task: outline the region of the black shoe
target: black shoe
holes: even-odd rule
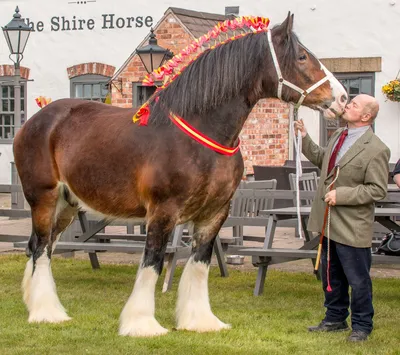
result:
[[[355,342],[366,341],[368,338],[369,334],[363,331],[359,330],[353,330],[351,334],[348,338],[347,340],[351,342]]]
[[[345,331],[349,329],[348,325],[346,321],[340,322],[328,322],[323,320],[318,326],[312,326],[307,329],[311,332],[336,332]]]

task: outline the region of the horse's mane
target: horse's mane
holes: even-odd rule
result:
[[[152,116],[151,121],[160,123],[166,120],[166,111],[170,110],[184,118],[206,114],[215,109],[223,103],[237,97],[243,92],[251,90],[261,92],[261,81],[257,79],[257,74],[266,70],[266,66],[269,60],[269,52],[266,32],[250,33],[242,37],[205,51],[192,62],[164,88],[156,93],[157,100],[152,102]],[[298,54],[298,38],[292,32],[284,46],[283,60],[280,64],[283,71],[288,72]],[[275,70],[271,65],[271,70]]]
[[[206,51],[195,61],[186,68],[170,85],[160,92],[159,96],[161,103],[183,117],[190,115],[201,115],[219,106],[221,103],[239,95],[241,90],[250,89],[254,84],[254,74],[260,71],[263,66],[263,62],[267,48],[267,43],[265,34],[250,34],[245,37],[227,43],[214,49]]]

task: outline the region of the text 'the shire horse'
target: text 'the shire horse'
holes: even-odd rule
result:
[[[62,322],[70,319],[58,298],[50,266],[51,256],[60,235],[71,222],[82,205],[111,218],[123,218],[146,217],[147,238],[144,252],[132,293],[120,315],[120,335],[151,336],[168,333],[155,319],[155,284],[162,270],[167,241],[175,225],[191,221],[195,224],[191,255],[180,280],[176,314],[177,328],[199,332],[216,331],[230,327],[218,319],[211,311],[208,293],[208,273],[214,240],[228,213],[230,200],[241,179],[244,167],[240,151],[225,155],[200,143],[177,127],[175,118],[181,118],[203,136],[215,142],[228,151],[238,146],[238,136],[251,110],[259,99],[280,97],[283,101],[298,103],[324,112],[326,117],[333,118],[343,111],[347,98],[345,90],[324,66],[299,41],[292,31],[293,17],[289,15],[285,22],[269,31],[265,25],[257,27],[259,18],[250,18],[250,33],[205,50],[166,86],[155,94],[148,104],[150,114],[146,125],[133,124],[132,120],[135,110],[119,108],[99,103],[70,99],[58,100],[45,107],[25,123],[16,136],[14,142],[14,156],[24,193],[32,211],[32,233],[28,248],[29,257],[23,280],[23,297],[29,312],[29,322]],[[225,22],[230,29],[244,25],[242,18]]]

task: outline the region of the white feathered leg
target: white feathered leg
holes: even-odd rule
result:
[[[212,313],[209,301],[208,290],[208,279],[209,267],[206,263],[200,262],[195,262],[191,256],[186,265],[179,284],[177,308],[176,312],[177,320],[177,328],[187,330],[200,332],[217,331],[224,329],[229,329],[231,326],[222,322]]]
[[[29,305],[30,301],[30,297],[31,287],[33,268],[33,259],[31,256],[26,265],[26,266],[22,283],[23,299],[29,311],[30,307]]]
[[[158,274],[153,267],[139,268],[133,291],[126,304],[120,316],[120,323],[119,334],[124,336],[147,337],[166,334],[168,330],[162,327],[155,318],[155,288],[158,277]]]
[[[54,280],[52,274],[50,261],[46,247],[42,255],[37,259],[35,267],[32,275],[33,265],[32,256],[27,263],[22,284],[24,301],[29,311],[28,322],[41,322],[58,323],[72,319],[66,314],[64,307],[61,304],[57,295]]]

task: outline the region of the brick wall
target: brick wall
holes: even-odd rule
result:
[[[15,72],[15,70],[14,65],[9,65],[3,64],[5,65],[0,65],[0,77],[5,76],[13,76]],[[29,79],[30,71],[30,69],[26,67],[22,67],[21,65],[20,70],[20,74],[23,79]]]
[[[289,145],[288,135],[289,123],[289,105],[276,99],[268,99],[266,100],[260,100],[254,108],[248,118],[241,133],[241,150],[245,165],[245,174],[253,174],[253,165],[266,165],[281,166],[288,159]]]
[[[251,113],[245,125],[241,135],[241,151],[245,162],[246,174],[253,174],[253,165],[283,165],[285,160],[288,159],[288,148],[289,106],[277,100],[261,100],[255,107]],[[121,107],[132,107],[132,82],[141,82],[147,73],[138,56],[135,54],[123,69],[111,86],[112,94],[112,104]],[[172,51],[176,54],[188,45],[194,38],[186,32],[171,13],[159,26],[155,31],[156,36],[159,45]]]
[[[139,57],[135,55],[121,72],[116,80],[114,80],[112,87],[112,104],[122,107],[132,107],[132,82],[141,82],[147,73]],[[175,54],[179,53],[184,48],[193,40],[193,37],[184,30],[171,13],[165,19],[154,32],[156,36],[158,43],[161,47],[170,49]]]
[[[113,66],[101,63],[93,62],[89,62],[91,63],[83,63],[72,66],[68,68],[67,69],[68,78],[70,79],[80,75],[93,74],[102,75],[108,77],[112,77],[115,71],[115,67]]]

